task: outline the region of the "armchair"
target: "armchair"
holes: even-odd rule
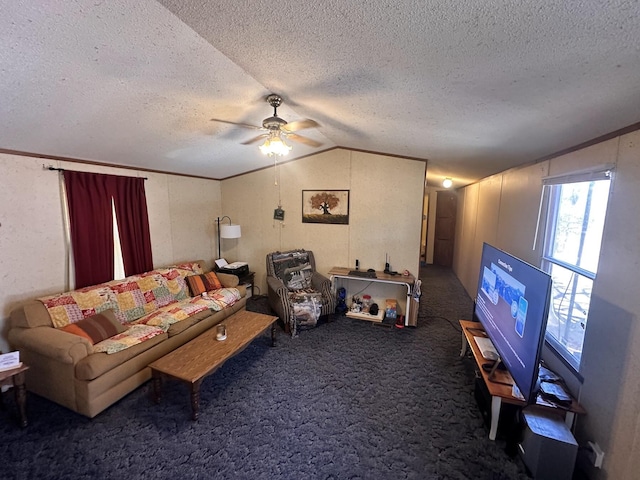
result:
[[[285,325],[285,330],[295,336],[299,327],[310,327],[315,326],[319,317],[333,314],[335,309],[335,299],[331,292],[331,285],[328,278],[316,271],[315,262],[313,252],[299,249],[283,252],[275,252],[267,254],[266,261],[268,296],[268,302],[273,311],[281,318]]]

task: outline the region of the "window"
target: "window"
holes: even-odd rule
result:
[[[548,198],[548,210],[542,260],[542,268],[552,276],[553,282],[551,302],[546,334],[546,340],[575,370],[579,371],[582,354],[584,335],[586,330],[593,283],[596,277],[608,200],[610,183],[610,170],[607,169],[553,179],[545,179]]]
[[[124,265],[124,261],[120,241],[114,241],[114,250],[113,254],[114,260],[114,271],[113,280],[119,280],[123,279],[126,277]],[[115,205],[112,199],[113,230],[114,239],[120,239],[120,235],[118,230],[117,213],[116,215]]]

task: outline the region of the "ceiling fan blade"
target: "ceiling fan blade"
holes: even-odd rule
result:
[[[316,128],[320,126],[318,123],[313,120],[309,119],[304,119],[302,120],[294,121],[286,124],[281,129],[287,132],[292,132],[304,129],[311,128]]]
[[[248,128],[261,130],[264,127],[243,123],[241,123],[224,120],[222,119],[213,118],[209,120],[212,121],[224,123],[243,127]]]
[[[322,143],[316,141],[306,137],[296,134],[292,133],[288,133],[287,135],[286,133],[286,138],[312,147],[318,147],[322,145]]]
[[[269,135],[269,133],[265,133],[257,136],[253,138],[241,143],[243,145],[249,145],[257,142],[264,138],[268,137]]]

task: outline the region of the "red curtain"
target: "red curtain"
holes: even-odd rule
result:
[[[64,171],[64,176],[69,213],[71,240],[75,266],[76,288],[80,288],[112,280],[114,275],[114,258],[113,225],[111,197],[105,176],[91,173],[70,171]]]
[[[64,171],[64,176],[69,209],[71,237],[76,277],[76,288],[102,283],[114,279],[114,250],[112,200],[115,207],[126,276],[151,270],[153,266],[148,216],[143,178],[126,177],[82,172]]]
[[[152,270],[153,266],[148,215],[143,178],[127,177],[112,177],[114,181],[113,196],[125,271],[125,275],[128,276]]]

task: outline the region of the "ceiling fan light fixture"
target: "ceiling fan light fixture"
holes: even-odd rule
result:
[[[262,153],[270,157],[275,155],[280,156],[284,156],[288,154],[292,148],[292,147],[286,144],[284,140],[281,136],[279,132],[273,132],[267,138],[264,143],[259,147]]]

